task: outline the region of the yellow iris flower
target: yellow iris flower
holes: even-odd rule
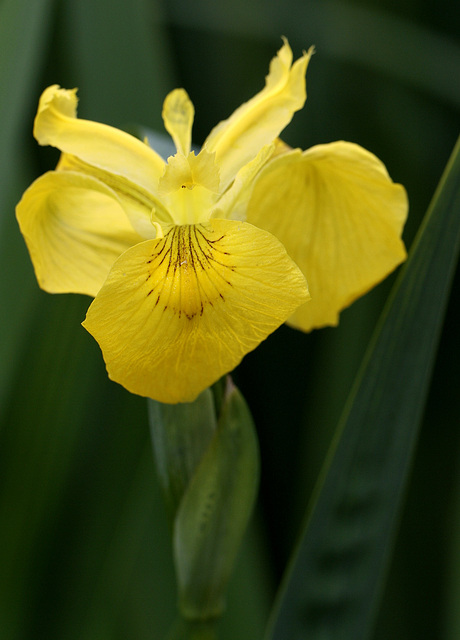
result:
[[[173,90],[164,101],[163,120],[178,152],[166,161],[145,143],[120,130],[76,117],[76,91],[51,86],[41,95],[33,133],[40,144],[56,146],[62,153],[56,170],[44,174],[29,187],[17,207],[17,216],[41,287],[47,291],[83,293],[94,297],[83,325],[101,345],[109,376],[132,392],[168,403],[192,401],[200,392],[238,364],[243,357],[285,321],[303,331],[337,323],[339,312],[391,272],[407,256],[400,236],[408,209],[405,189],[391,181],[383,164],[371,153],[354,144],[339,142],[316,146],[305,152],[287,147],[277,137],[306,100],[306,71],[312,49],[294,62],[287,40],[271,63],[264,89],[213,129],[197,155],[190,149],[194,108],[184,89]]]

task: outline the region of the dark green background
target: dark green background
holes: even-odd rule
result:
[[[90,299],[78,296],[52,296],[39,291],[26,250],[14,219],[14,206],[31,180],[55,165],[57,153],[39,148],[30,135],[38,97],[48,83],[79,88],[80,116],[125,128],[138,124],[162,131],[161,106],[167,91],[184,85],[196,106],[194,141],[200,145],[212,127],[260,89],[282,34],[288,37],[296,57],[313,43],[317,47],[307,75],[308,103],[282,136],[290,145],[304,147],[340,139],[357,142],[381,157],[393,179],[407,186],[411,211],[405,237],[409,247],[458,135],[460,98],[460,11],[453,1],[354,2],[276,0],[130,0],[0,0],[0,429],[0,638],[8,640],[162,639],[175,615],[175,596],[168,527],[153,468],[145,402],[107,380],[98,346],[80,326]],[[234,375],[253,411],[262,449],[261,500],[230,588],[228,614],[222,623],[222,638],[261,639],[274,593],[285,566],[320,465],[391,282],[391,278],[342,314],[340,327],[303,335],[284,326],[245,359]],[[454,282],[402,524],[374,639],[454,640],[460,637],[460,419],[458,407],[460,372],[458,357],[459,277]]]

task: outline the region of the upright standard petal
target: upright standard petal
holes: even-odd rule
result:
[[[16,215],[33,263],[37,279],[41,288],[51,293],[80,293],[95,296],[106,278],[114,262],[126,249],[143,240],[134,230],[112,191],[94,178],[77,173],[67,172],[48,172],[36,180],[26,191],[16,209]]]
[[[110,377],[134,393],[168,403],[192,401],[200,392],[238,364],[246,353],[253,349],[290,316],[297,307],[308,299],[308,291],[304,277],[277,240],[270,234],[248,224],[234,221],[213,220],[206,224],[175,226],[162,239],[146,241],[127,251],[116,262],[106,282],[88,310],[84,326],[95,338],[101,347]]]
[[[107,125],[76,118],[77,103],[76,90],[65,90],[54,85],[47,88],[41,96],[34,126],[34,135],[40,145],[51,145],[66,153],[76,156],[85,162],[112,173],[123,176],[138,185],[150,191],[154,190],[165,166],[164,160],[146,144],[127,133]]]
[[[185,156],[189,154],[191,147],[191,142],[192,128],[194,116],[194,107],[188,95],[184,89],[176,89],[168,94],[164,102],[162,114],[165,127],[168,132],[171,136],[178,152]]]
[[[271,63],[264,89],[250,100],[242,105],[226,120],[218,124],[211,132],[203,145],[208,151],[216,153],[216,161],[221,168],[221,183],[226,186],[243,166],[253,159],[265,145],[271,143],[290,122],[294,113],[303,107],[306,99],[306,83],[305,76],[308,63],[313,52],[313,47],[292,65],[292,52],[287,40]]]
[[[384,166],[374,155],[355,144],[338,142],[314,147],[303,153],[297,150],[272,160],[256,181],[248,207],[247,220],[252,223],[273,233],[284,245],[288,253],[307,277],[312,298],[308,304],[299,308],[287,322],[293,326],[306,331],[328,325],[337,325],[340,311],[383,279],[405,259],[406,253],[401,236],[408,209],[407,197],[403,187],[392,182]]]

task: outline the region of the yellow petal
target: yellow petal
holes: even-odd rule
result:
[[[165,171],[159,182],[158,191],[159,195],[165,195],[180,189],[192,189],[196,186],[202,186],[210,191],[217,193],[219,189],[219,169],[215,162],[214,155],[209,153],[203,149],[196,157],[194,151],[185,156],[180,153],[178,153],[168,158],[168,162],[165,168]]]
[[[305,331],[322,326],[337,324],[339,312],[383,279],[405,259],[406,254],[401,235],[408,207],[406,194],[402,186],[392,182],[384,166],[374,155],[355,144],[337,142],[317,146],[303,153],[297,150],[274,159],[262,173],[256,182],[248,208],[248,221],[273,233],[284,245],[289,254],[307,278],[312,299],[296,311],[288,323]]]
[[[163,202],[153,194],[132,182],[123,176],[114,174],[95,167],[86,163],[74,156],[62,153],[56,169],[60,171],[73,171],[94,178],[111,189],[112,195],[116,195],[126,214],[132,226],[144,239],[156,238],[158,230],[158,225],[170,225],[173,220],[168,210]]]
[[[65,90],[54,85],[47,88],[41,96],[34,126],[34,134],[40,145],[51,145],[88,163],[111,173],[123,176],[138,185],[150,191],[154,190],[163,171],[165,162],[147,145],[134,137],[118,129],[102,124],[76,118],[77,103],[76,90]]]
[[[176,89],[168,94],[164,102],[162,115],[165,127],[168,132],[171,136],[178,152],[184,155],[188,155],[191,148],[191,135],[194,116],[194,107],[188,95],[184,89]]]
[[[72,172],[48,172],[35,181],[26,191],[16,209],[16,215],[30,253],[39,285],[45,290],[52,293],[70,292],[96,295],[116,259],[124,250],[143,239],[133,230],[123,210],[112,191],[93,178]]]
[[[302,108],[306,99],[305,74],[313,49],[306,53],[292,65],[292,51],[286,40],[271,63],[264,89],[250,100],[239,107],[229,118],[216,126],[205,141],[204,147],[211,152],[216,151],[216,161],[221,168],[222,185],[227,185],[234,177],[240,168],[253,159],[263,146],[272,142],[291,120],[294,112]]]
[[[294,310],[309,297],[305,280],[282,246],[273,236],[250,225],[234,221],[212,220],[207,225],[175,226],[163,239],[146,241],[127,251],[116,262],[106,282],[90,307],[84,325],[101,347],[110,377],[134,393],[168,403],[192,401],[200,392],[238,364],[246,353],[253,349],[291,315]]]
[[[212,215],[212,217],[246,221],[247,206],[256,175],[272,156],[277,146],[274,142],[263,147],[254,159],[245,165],[240,169],[231,185],[218,201]]]
[[[165,172],[159,182],[158,194],[166,203],[171,216],[175,224],[196,224],[208,221],[211,216],[211,212],[218,197],[219,179],[219,171],[214,159],[214,155],[202,150],[196,157],[192,150],[186,157],[179,153],[169,158]]]

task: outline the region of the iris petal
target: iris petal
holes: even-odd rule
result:
[[[169,194],[182,188],[192,189],[196,186],[202,186],[212,192],[217,193],[219,189],[219,169],[214,160],[214,155],[202,150],[196,157],[194,151],[185,156],[179,153],[169,157],[164,173],[159,182],[158,193],[163,196]]]
[[[248,163],[238,171],[232,184],[218,201],[215,209],[213,212],[213,217],[237,220],[245,220],[248,200],[257,174],[268,161],[275,151],[276,144],[272,143],[264,146],[253,160]]]
[[[406,258],[406,253],[401,235],[408,208],[406,193],[402,186],[392,182],[384,166],[374,155],[355,144],[338,142],[314,147],[305,152],[293,151],[272,160],[257,180],[248,206],[247,221],[273,233],[284,245],[288,253],[308,279],[312,300],[298,309],[288,321],[292,326],[306,331],[327,325],[337,325],[340,311],[379,282]]]
[[[96,296],[116,258],[129,247],[143,240],[133,229],[114,193],[105,185],[91,177],[67,171],[63,172],[48,172],[36,180],[26,191],[16,209],[17,218],[29,250],[39,284],[45,290],[52,293],[72,292]]]
[[[127,251],[116,262],[106,282],[90,307],[84,325],[100,344],[110,377],[132,392],[169,403],[192,401],[200,392],[238,364],[246,353],[252,350],[284,321],[309,296],[305,279],[277,240],[267,233],[247,224],[233,221],[214,220],[206,224],[174,227],[162,239],[146,241]]]
[[[211,132],[203,145],[208,151],[216,153],[216,161],[221,168],[222,185],[228,185],[239,170],[256,156],[263,146],[272,142],[287,125],[296,111],[302,108],[306,99],[306,85],[305,76],[308,63],[313,52],[312,48],[292,65],[293,54],[287,40],[271,63],[264,89],[238,108],[228,119],[218,124]]]
[[[165,165],[164,160],[144,143],[127,133],[107,125],[76,118],[77,101],[76,90],[65,90],[54,85],[47,88],[41,96],[34,126],[34,134],[40,145],[51,145],[66,153],[76,156],[85,162],[117,175],[121,175],[138,185],[150,191],[154,190]]]
[[[113,174],[88,164],[76,157],[68,154],[62,153],[56,169],[60,171],[71,171],[94,179],[110,188],[122,206],[132,226],[143,239],[156,238],[158,229],[154,223],[162,224],[170,224],[172,220],[170,213],[163,202],[153,194],[132,182],[124,176]]]
[[[186,156],[190,152],[191,146],[191,137],[194,114],[194,107],[188,95],[184,89],[176,89],[168,94],[164,102],[162,115],[165,127],[168,132],[171,136],[179,153]]]

